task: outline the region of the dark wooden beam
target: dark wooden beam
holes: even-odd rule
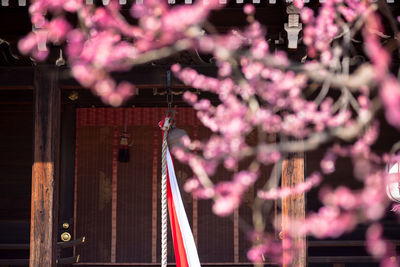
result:
[[[17,265],[27,265],[29,261],[28,259],[0,259],[0,266]]]
[[[28,250],[30,246],[28,245],[30,244],[0,244],[0,250]]]
[[[372,263],[378,261],[371,256],[310,256],[308,260],[309,263],[336,263],[334,264],[343,263]]]
[[[6,90],[10,89],[19,90],[33,89],[33,85],[34,67],[0,67],[0,90]]]
[[[56,228],[57,220],[57,193],[59,149],[60,93],[58,86],[58,71],[54,67],[39,65],[35,67],[34,86],[35,86],[34,127],[34,161],[32,169],[32,190],[31,213],[30,254],[30,267],[42,266],[51,267],[56,266],[56,238],[57,232]]]
[[[291,223],[292,220],[301,220],[305,218],[305,195],[304,194],[298,194],[287,197],[282,200],[282,231],[284,237],[289,232],[293,232],[293,226]],[[304,153],[291,153],[282,161],[282,187],[288,187],[292,188],[298,184],[304,182]],[[299,235],[292,240],[290,247],[295,249],[295,251],[291,264],[283,264],[284,267],[292,266],[301,267],[306,267],[306,259],[307,249],[305,236]],[[284,251],[284,257],[289,257],[288,252]],[[285,237],[282,242],[290,242]],[[285,244],[282,245],[286,248]]]
[[[155,66],[143,65],[134,67],[130,71],[122,73],[114,73],[113,76],[117,81],[128,81],[140,88],[146,88],[150,89],[155,88],[166,88],[166,73],[169,69],[169,65],[163,66]],[[26,90],[33,89],[35,67],[0,67],[0,90]],[[63,89],[79,89],[83,87],[77,83],[71,75],[69,68],[66,67],[59,70],[59,87]],[[209,64],[211,65],[203,65],[189,66],[204,75],[212,76],[216,76],[217,72],[216,66]],[[180,88],[185,87],[182,82],[175,78],[172,78],[172,88]]]

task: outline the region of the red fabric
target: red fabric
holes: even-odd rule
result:
[[[177,267],[189,267],[186,251],[185,249],[181,231],[175,207],[171,190],[168,170],[167,173],[167,201],[171,227],[171,231],[173,239],[174,248],[176,264]],[[165,121],[164,117],[163,120],[159,123],[159,127],[162,127]],[[162,137],[164,137],[164,132],[162,132]]]
[[[186,267],[190,266],[188,264],[187,257],[182,237],[182,235],[177,216],[175,206],[173,202],[173,197],[171,191],[168,173],[167,175],[167,191],[168,207],[170,219],[171,229],[173,239],[175,256],[176,260],[176,266],[179,267]]]

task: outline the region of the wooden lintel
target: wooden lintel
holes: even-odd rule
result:
[[[297,194],[284,198],[282,201],[282,228],[283,236],[285,237],[288,232],[294,233],[292,220],[301,220],[305,218],[305,194]],[[304,153],[290,153],[282,163],[282,187],[293,187],[297,184],[304,182]],[[306,267],[306,259],[307,249],[305,236],[299,234],[290,241],[283,237],[283,242],[290,242],[291,251],[284,251],[284,258],[292,258],[291,264],[283,264],[284,267],[292,266],[301,267]],[[288,247],[285,243],[282,247]]]
[[[60,94],[57,82],[58,80],[58,73],[56,67],[39,65],[35,67],[34,79],[35,95],[34,114],[34,161],[32,169],[32,189],[31,212],[30,256],[30,267],[52,267],[56,266],[56,242],[57,230],[56,226],[57,222],[57,181],[59,154],[59,132],[60,110]]]
[[[139,88],[166,88],[166,72],[169,68],[169,66],[150,66],[144,65],[132,68],[130,71],[122,73],[114,73],[112,76],[118,81],[128,81],[134,84]],[[34,89],[34,77],[35,67],[0,67],[0,90],[19,90]],[[71,75],[69,68],[66,67],[59,70],[59,88],[66,89],[78,89],[83,87],[77,83]],[[216,66],[212,65],[197,65],[193,66],[188,66],[205,75],[212,76],[216,76],[217,72]],[[172,87],[180,88],[185,87],[180,80],[173,77],[172,82]]]

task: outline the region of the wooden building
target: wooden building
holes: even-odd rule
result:
[[[171,63],[177,61],[208,74],[215,74],[216,67],[206,59],[189,52],[181,53],[173,58],[134,68],[129,72],[116,75],[137,84],[140,92],[120,108],[107,107],[87,89],[83,89],[70,76],[68,66],[56,66],[58,51],[45,63],[35,63],[28,58],[19,56],[16,48],[17,40],[30,31],[31,26],[25,1],[2,0],[0,10],[0,92],[0,267],[28,265],[29,251],[31,247],[31,266],[52,266],[55,259],[59,265],[108,266],[158,266],[160,261],[160,219],[159,196],[161,135],[157,123],[165,113],[166,101],[165,93],[167,71]],[[228,218],[219,218],[212,214],[209,201],[199,201],[188,195],[183,196],[202,264],[213,266],[251,265],[246,256],[246,252],[250,245],[245,231],[251,222],[251,204],[255,191],[250,191],[241,208]],[[359,226],[355,232],[336,240],[300,240],[308,244],[299,260],[307,260],[299,266],[378,266],[363,248],[365,227]],[[288,19],[286,2],[270,0],[257,4],[257,18],[268,26],[268,37],[273,45],[285,50],[291,41],[283,27]],[[172,79],[173,103],[178,111],[177,123],[194,137],[205,138],[209,132],[198,123],[193,110],[182,101],[180,92],[191,89]],[[301,179],[318,167],[322,151],[316,151],[307,154],[290,156],[285,162],[282,180],[288,184],[296,182],[285,166],[291,165],[299,172],[296,178]],[[225,31],[233,25],[239,27],[247,23],[241,11],[243,1],[237,1],[217,13],[213,13],[210,19],[219,31]],[[269,215],[273,217],[277,209],[284,209],[289,212],[312,210],[319,208],[316,192],[312,191],[306,196],[300,196],[296,205],[275,203]],[[338,163],[337,171],[325,180],[332,184],[346,184],[352,187],[359,186],[349,171],[351,162],[344,160]],[[128,163],[117,161],[120,134],[124,132],[129,133],[130,159]],[[381,136],[376,146],[381,151],[387,151],[392,140],[396,140],[397,132],[384,124]],[[400,240],[400,231],[390,215],[384,220],[389,239]],[[190,168],[177,163],[176,168],[181,184],[191,175]],[[304,54],[304,47],[296,47],[290,51],[291,57],[300,59]],[[218,173],[220,179],[228,178],[229,173],[221,169]],[[172,242],[169,246],[169,262],[174,262]],[[271,170],[266,167],[260,180],[268,178]],[[399,2],[389,6],[400,15]],[[310,5],[318,8],[319,3],[311,1]]]

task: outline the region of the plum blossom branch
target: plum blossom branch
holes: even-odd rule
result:
[[[89,88],[107,104],[118,106],[134,94],[135,86],[126,81],[116,82],[110,74],[115,71],[126,71],[137,65],[151,62],[185,50],[193,50],[213,56],[218,71],[216,76],[203,75],[190,68],[183,68],[177,63],[171,69],[177,78],[190,87],[217,95],[219,104],[187,91],[183,98],[194,108],[201,123],[213,132],[207,140],[184,140],[185,148],[172,151],[177,158],[191,167],[195,175],[185,183],[185,190],[199,198],[212,199],[214,213],[226,217],[239,207],[246,192],[255,186],[263,165],[274,165],[273,173],[255,197],[253,217],[254,231],[252,239],[254,245],[247,257],[255,263],[263,263],[266,257],[280,263],[290,261],[290,257],[282,258],[283,251],[296,251],[289,241],[300,234],[307,234],[322,238],[335,237],[354,229],[359,222],[373,223],[367,234],[367,247],[373,255],[387,265],[395,254],[390,244],[381,238],[382,229],[377,222],[389,204],[385,194],[385,188],[388,178],[383,169],[384,164],[398,159],[395,155],[374,153],[372,147],[378,137],[379,127],[376,117],[382,109],[388,123],[400,130],[400,81],[392,74],[391,54],[399,48],[398,25],[386,7],[365,1],[345,0],[325,0],[317,12],[306,6],[303,1],[296,0],[293,4],[298,7],[304,28],[302,41],[307,50],[307,61],[300,63],[292,61],[285,51],[275,49],[267,39],[268,26],[256,20],[254,5],[244,5],[248,26],[222,34],[206,19],[211,12],[222,8],[218,0],[198,1],[191,5],[169,6],[165,1],[147,0],[140,4],[133,4],[129,16],[123,15],[117,0],[111,0],[107,7],[86,6],[83,0],[35,0],[29,9],[35,30],[20,41],[19,48],[22,53],[43,61],[48,56],[51,44],[63,46],[73,76],[82,85]],[[323,174],[334,174],[336,159],[346,157],[352,161],[354,177],[365,185],[361,190],[351,190],[344,186],[323,189],[319,195],[324,207],[316,212],[310,213],[304,221],[293,222],[297,230],[289,231],[282,244],[265,231],[265,209],[269,209],[273,199],[281,199],[292,194],[303,194],[319,184],[322,177],[314,173],[304,182],[292,188],[280,188],[278,181],[282,156],[288,152],[305,152],[327,146],[326,153],[319,164]],[[382,40],[391,36],[382,24],[378,9],[388,18],[397,45],[384,46]],[[233,174],[230,180],[221,182],[213,179],[220,164]],[[353,56],[366,57],[366,62],[352,63]],[[236,170],[242,160],[252,162],[245,168]],[[359,44],[363,51],[353,46],[355,38],[362,40]],[[77,15],[77,22],[67,19],[71,13]]]
[[[315,186],[316,186],[321,182],[321,178],[319,174],[318,173],[314,173],[303,182],[298,184],[296,184],[294,188],[289,187],[279,188],[273,188],[267,191],[259,191],[258,193],[258,197],[259,197],[266,200],[281,199],[288,197],[295,194],[302,194],[308,191]]]

